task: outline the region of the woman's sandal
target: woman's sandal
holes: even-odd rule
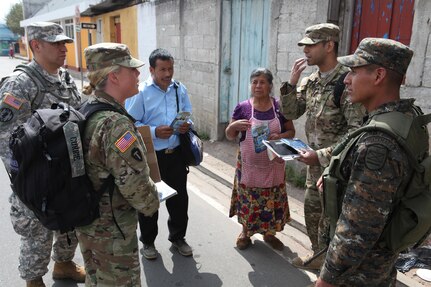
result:
[[[236,244],[236,245],[238,249],[243,250],[247,248],[251,245],[251,240],[248,236],[247,238],[244,233],[240,233],[240,234],[237,239]]]
[[[267,234],[263,236],[264,241],[270,245],[273,249],[281,251],[284,249],[284,245],[278,238],[271,234]]]

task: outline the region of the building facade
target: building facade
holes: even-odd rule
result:
[[[139,56],[144,60],[148,55],[149,48],[155,39],[156,47],[164,47],[174,54],[176,61],[176,78],[185,83],[189,90],[194,109],[194,119],[200,132],[206,134],[212,139],[223,139],[224,129],[236,104],[249,97],[248,78],[252,69],[259,66],[267,67],[274,73],[274,96],[278,97],[278,87],[282,81],[288,80],[291,67],[296,59],[303,56],[302,49],[296,45],[304,34],[305,27],[322,22],[332,22],[339,25],[342,31],[339,54],[344,55],[350,53],[361,39],[368,36],[393,38],[410,45],[415,52],[402,92],[404,97],[415,97],[425,112],[431,112],[431,104],[427,98],[431,91],[431,52],[430,29],[431,1],[423,0],[408,0],[404,1],[386,0],[239,0],[157,0],[140,4],[138,11],[139,27],[149,27],[155,33],[148,33],[148,38],[142,32],[139,41]],[[298,137],[304,138],[303,127],[303,118],[295,121]],[[310,74],[314,69],[310,67],[304,71],[304,75]]]
[[[141,70],[141,80],[148,78],[148,56],[153,49],[161,47],[170,51],[175,59],[175,77],[187,86],[193,106],[193,119],[199,132],[214,140],[224,139],[224,130],[237,103],[249,97],[249,76],[252,69],[260,66],[269,68],[274,73],[274,96],[278,98],[280,82],[288,80],[291,67],[296,59],[303,56],[302,50],[296,43],[303,37],[305,28],[311,25],[324,22],[332,22],[339,25],[342,32],[339,50],[339,56],[351,53],[362,38],[367,36],[393,38],[411,46],[415,53],[408,71],[402,93],[402,97],[414,97],[425,112],[431,112],[429,97],[431,93],[431,1],[425,0],[221,0],[190,0],[104,1],[90,0],[84,1],[64,0],[71,5],[50,4],[52,9],[42,8],[35,16],[22,22],[23,27],[36,20],[59,22],[64,26],[67,34],[81,39],[81,51],[90,44],[106,41],[126,43],[130,48],[132,53],[147,63]],[[79,49],[75,43],[69,45],[68,67],[73,69],[85,67],[85,63],[79,65]],[[80,8],[79,21],[96,24],[96,29],[81,29],[79,37],[76,30],[77,22],[76,5]],[[304,139],[304,119],[300,118],[295,123],[298,137]],[[313,66],[304,70],[304,76],[313,72]]]

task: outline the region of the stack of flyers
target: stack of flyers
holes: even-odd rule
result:
[[[190,120],[191,114],[190,112],[182,111],[180,111],[176,116],[172,122],[171,121],[170,127],[173,128],[174,132],[174,133],[178,133],[178,129],[184,122],[188,122]]]
[[[272,160],[276,155],[286,161],[288,160],[292,160],[300,156],[299,153],[302,150],[311,150],[311,147],[310,147],[302,141],[297,138],[290,139],[284,138],[279,140],[264,140],[263,142],[268,148],[267,153],[268,151],[268,157]]]

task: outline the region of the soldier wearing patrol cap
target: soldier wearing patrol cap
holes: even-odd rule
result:
[[[330,23],[323,23],[308,27],[305,32],[305,37],[298,42],[298,46],[303,47],[305,57],[296,60],[292,68],[289,82],[282,83],[281,92],[282,112],[287,119],[297,119],[305,113],[306,115],[305,131],[309,146],[314,150],[303,152],[298,160],[307,164],[306,190],[305,194],[304,207],[305,222],[313,253],[303,257],[294,258],[292,264],[299,268],[317,270],[321,267],[324,255],[310,261],[319,251],[325,249],[329,240],[326,235],[327,220],[322,214],[322,199],[316,187],[316,182],[329,162],[333,148],[341,137],[347,132],[357,128],[361,125],[364,112],[363,108],[358,104],[352,104],[344,91],[343,77],[349,69],[337,63],[338,44],[340,31],[338,26]],[[318,70],[298,83],[301,74],[307,66],[317,65]]]
[[[395,286],[396,274],[395,263],[399,253],[390,250],[381,241],[385,225],[389,222],[391,213],[394,209],[396,195],[403,194],[413,169],[406,151],[392,135],[380,130],[364,131],[349,141],[341,152],[336,151],[333,156],[339,159],[330,163],[331,168],[324,171],[324,177],[332,176],[338,179],[338,186],[342,186],[345,193],[339,218],[335,220],[335,234],[332,239],[316,286]],[[363,125],[376,121],[390,126],[400,117],[402,126],[422,112],[413,103],[414,99],[400,99],[400,86],[413,54],[410,48],[394,40],[377,38],[364,38],[353,55],[338,58],[339,62],[351,69],[344,81],[354,103],[362,103],[368,112],[368,119]],[[428,132],[415,135],[414,141],[424,148],[423,154],[428,153]],[[325,184],[325,192],[331,192]],[[318,187],[322,189],[321,180]]]
[[[72,39],[63,34],[63,29],[60,25],[48,22],[31,23],[26,29],[29,47],[33,53],[33,59],[28,65],[20,66],[2,82],[0,89],[0,156],[8,171],[11,163],[10,151],[8,145],[10,134],[14,127],[25,122],[31,115],[32,111],[38,108],[50,108],[52,103],[66,102],[75,107],[79,106],[81,98],[72,79],[66,70],[62,68],[67,52],[66,43],[72,43]],[[21,237],[21,242],[18,268],[21,278],[27,281],[27,286],[45,286],[41,277],[47,272],[52,248],[53,252],[52,258],[56,262],[52,276],[56,279],[72,279],[78,282],[83,282],[85,278],[84,268],[75,264],[72,260],[74,256],[77,243],[75,234],[62,234],[48,230],[40,223],[32,212],[12,193],[10,198],[11,206],[11,219],[14,229]],[[70,245],[67,241],[67,237],[72,241]],[[53,246],[53,236],[56,240]]]
[[[146,159],[146,149],[142,138],[134,124],[134,120],[123,107],[124,100],[138,93],[139,69],[144,63],[132,57],[126,45],[114,43],[101,43],[89,47],[84,50],[90,84],[85,89],[84,93],[90,95],[87,104],[105,103],[112,106],[113,111],[100,111],[90,117],[86,124],[83,145],[87,173],[96,191],[100,189],[104,180],[109,176],[113,177],[115,183],[112,198],[105,189],[99,204],[100,210],[100,217],[91,224],[77,229],[77,233],[87,272],[86,286],[141,286],[137,236],[136,233],[138,212],[151,216],[159,209],[159,201],[156,186],[149,176],[149,169]]]

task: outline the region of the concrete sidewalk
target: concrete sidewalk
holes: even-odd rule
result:
[[[231,190],[233,182],[238,144],[234,142],[224,141],[204,141],[204,159],[200,166],[197,167],[198,170],[220,182],[230,188]],[[302,233],[306,234],[305,222],[303,210],[303,197],[305,190],[296,187],[291,184],[287,184],[287,189],[289,200],[290,211],[292,220],[289,224],[290,225]],[[409,286],[413,287],[420,286],[431,286],[431,283],[423,280],[416,275],[416,269],[413,269],[405,274],[398,272],[397,280],[398,280],[397,286]],[[303,242],[303,245],[311,251],[309,242]],[[224,194],[229,197],[230,197],[230,194]]]

